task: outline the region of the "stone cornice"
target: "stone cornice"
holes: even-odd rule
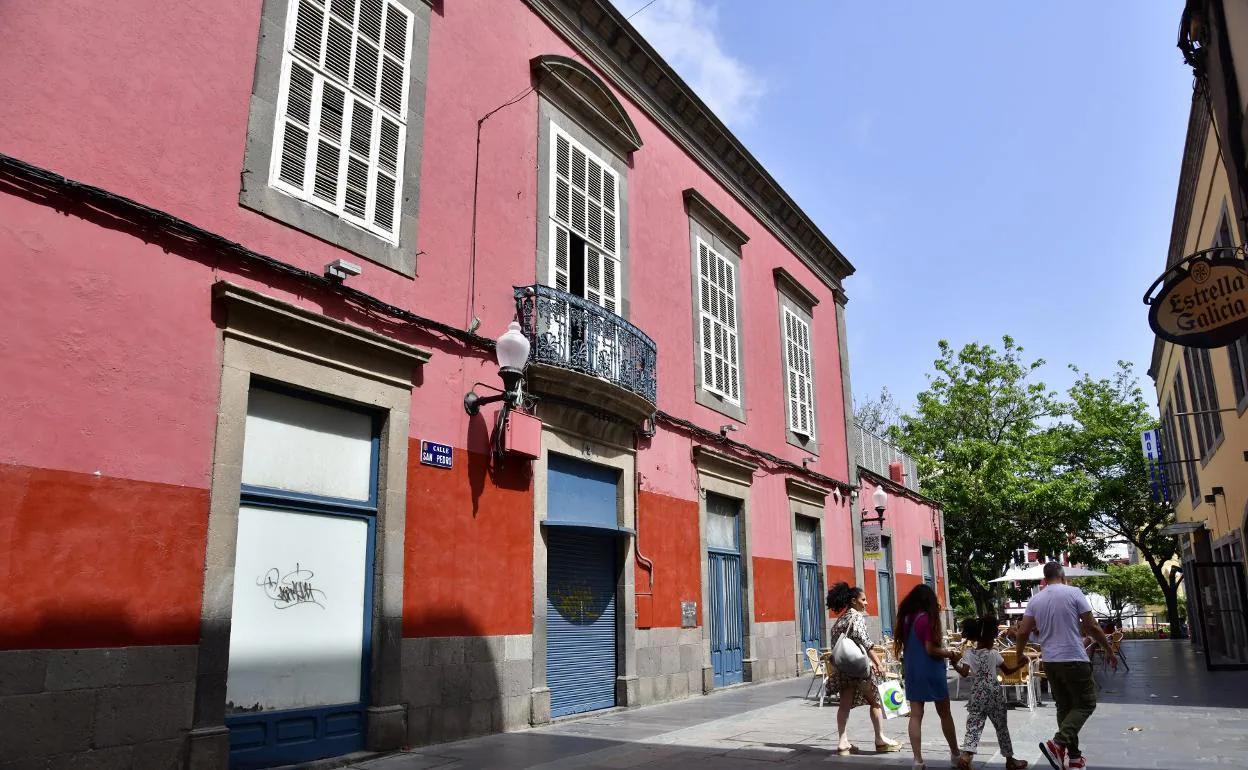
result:
[[[809,311],[819,304],[819,299],[801,284],[798,280],[782,267],[774,267],[773,274],[776,285],[794,301],[804,306]]]
[[[702,195],[695,188],[689,188],[683,191],[683,196],[687,209],[691,216],[700,219],[705,226],[717,231],[719,235],[739,248],[749,241],[749,236],[742,231],[725,215],[717,209]]]
[[[699,472],[718,477],[731,482],[747,486],[752,484],[753,473],[759,468],[758,464],[712,449],[704,445],[695,445],[693,451],[696,465]]]
[[[430,360],[431,352],[392,339],[383,335],[226,281],[217,281],[212,287],[213,297],[225,311],[223,329],[224,335],[300,358],[354,373],[410,390],[413,386],[413,370]]]
[[[564,56],[545,55],[532,58],[530,66],[541,93],[554,101],[565,104],[573,111],[579,114],[611,143],[618,146],[624,158],[642,146],[642,140],[627,112],[615,96],[595,74],[579,62]]]
[[[840,281],[855,272],[853,266],[709,108],[607,0],[526,0],[529,6],[678,143],[831,289],[840,290]]]
[[[1211,117],[1208,105],[1198,88],[1193,97],[1181,167],[1166,267],[1172,266],[1185,256],[1184,251],[1190,225],[1197,183],[1203,159]]]
[[[821,508],[825,507],[826,497],[829,493],[829,490],[802,481],[788,476],[785,480],[786,486],[786,492],[789,498]]]

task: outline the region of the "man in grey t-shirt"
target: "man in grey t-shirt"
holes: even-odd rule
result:
[[[1038,635],[1047,678],[1055,701],[1058,730],[1053,738],[1040,744],[1040,749],[1055,770],[1084,770],[1086,763],[1079,746],[1079,731],[1096,708],[1096,689],[1088,654],[1083,645],[1083,634],[1093,637],[1104,649],[1107,662],[1116,670],[1117,662],[1108,638],[1093,618],[1092,608],[1080,589],[1065,584],[1065,574],[1061,563],[1049,562],[1044,567],[1045,587],[1029,600],[1024,616],[1016,631],[1017,655],[1021,661],[1029,637],[1034,630]]]

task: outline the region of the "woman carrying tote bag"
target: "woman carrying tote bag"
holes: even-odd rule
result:
[[[866,629],[866,615],[867,601],[864,589],[841,582],[832,587],[827,596],[827,609],[839,614],[831,629],[831,639],[834,656],[856,668],[859,657],[850,649],[837,650],[843,637],[848,643],[854,643],[870,662],[870,670],[846,671],[834,669],[828,683],[829,692],[840,692],[840,698],[837,716],[838,742],[837,752],[840,756],[858,752],[858,748],[850,744],[847,734],[847,725],[850,711],[857,706],[868,705],[875,736],[875,752],[898,752],[903,744],[889,740],[883,733],[883,716],[878,687],[884,676],[884,667],[874,651]]]

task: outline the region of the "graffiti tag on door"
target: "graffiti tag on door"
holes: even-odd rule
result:
[[[597,621],[604,612],[606,603],[605,597],[595,595],[588,583],[579,580],[577,584],[565,584],[556,586],[551,593],[551,599],[561,616],[575,625],[588,625]]]
[[[273,602],[276,609],[283,610],[302,604],[314,604],[324,609],[325,592],[313,586],[312,580],[314,576],[313,571],[303,568],[297,561],[295,569],[284,574],[277,567],[271,568],[257,580],[257,585],[263,587],[266,594]]]

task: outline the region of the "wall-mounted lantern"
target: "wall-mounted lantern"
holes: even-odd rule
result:
[[[503,401],[505,410],[513,408],[520,403],[523,391],[524,368],[528,360],[530,349],[530,343],[517,321],[511,321],[506,332],[496,340],[496,359],[499,366],[499,374],[504,386],[501,394],[482,397],[471,391],[464,396],[464,409],[470,415],[476,415],[482,405]]]
[[[496,421],[491,443],[493,456],[500,468],[508,450],[531,459],[540,454],[541,422],[535,417],[518,411],[511,413],[523,400],[524,371],[529,358],[530,344],[519,323],[513,320],[506,331],[497,339],[495,353],[503,386],[502,392],[496,395],[480,396],[472,390],[464,396],[464,409],[470,415],[477,415],[481,407],[491,403],[502,402]]]
[[[888,495],[882,486],[876,486],[872,494],[872,500],[877,515],[873,517],[864,515],[862,519],[862,524],[865,525],[869,524],[882,525],[884,521],[884,515],[888,500]]]

